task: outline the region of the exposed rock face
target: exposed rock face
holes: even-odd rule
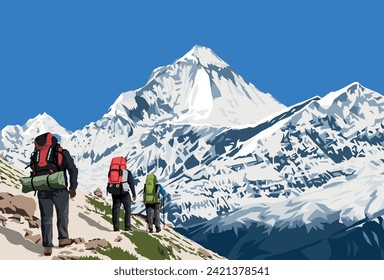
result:
[[[22,219],[21,215],[17,214],[14,215],[9,217],[9,219],[13,220],[14,222],[21,223],[21,217]]]
[[[5,227],[6,226],[6,222],[8,219],[2,215],[0,213],[0,220],[1,224]]]
[[[170,244],[171,248],[175,250],[180,253],[181,253],[181,248],[180,248],[173,243],[171,241]]]
[[[59,256],[55,256],[51,259],[54,260],[77,260],[81,257],[77,256],[63,255],[57,255]]]
[[[33,215],[32,220],[27,220],[29,225],[29,228],[39,228],[41,227],[41,223],[40,219],[34,216]]]
[[[98,188],[94,191],[94,195],[100,198],[104,197],[103,196],[103,193],[101,189],[99,188]]]
[[[209,258],[212,258],[212,255],[205,249],[201,247],[201,248],[198,249],[198,253],[199,253]]]
[[[32,231],[27,229],[25,229],[25,233],[24,237],[29,240],[36,244],[40,244],[42,243],[42,239],[40,234],[36,234],[34,235]]]
[[[22,217],[28,222],[29,228],[40,228],[41,224],[40,219],[35,216],[34,215],[36,211],[37,206],[35,200],[32,198],[26,197],[22,195],[15,195],[1,191],[0,196],[0,212],[11,215],[13,215],[7,218],[13,221],[13,222],[22,223]]]
[[[74,241],[75,244],[80,244],[85,243],[85,239],[80,237],[79,238],[75,238]]]
[[[36,210],[36,204],[34,200],[34,199],[20,195],[13,195],[9,193],[2,193],[4,192],[0,193],[0,211],[7,214],[16,214],[20,215],[24,217],[32,217],[34,214]]]
[[[108,247],[110,244],[107,240],[98,238],[91,240],[87,243],[85,244],[86,250],[93,250],[97,248],[97,247],[101,247],[105,249],[108,248]]]

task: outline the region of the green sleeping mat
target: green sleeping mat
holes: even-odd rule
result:
[[[27,193],[33,191],[45,190],[58,189],[62,189],[66,188],[66,184],[63,170],[59,172],[57,172],[50,174],[31,177],[26,177],[20,178],[20,181],[22,185],[22,191],[23,193]]]

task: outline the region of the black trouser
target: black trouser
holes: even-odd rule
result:
[[[148,228],[149,230],[153,230],[153,221],[155,218],[155,225],[156,229],[160,229],[160,204],[151,204],[147,203],[146,205],[146,209]]]
[[[112,195],[113,204],[112,207],[112,217],[113,225],[114,229],[119,229],[120,213],[120,209],[122,203],[125,211],[125,227],[126,229],[131,227],[131,199],[130,194],[122,194],[120,195]]]
[[[53,212],[53,205],[55,207],[57,218],[58,239],[64,239],[68,238],[68,226],[69,218],[68,220],[69,206],[69,194],[67,189],[60,189],[58,190],[48,190],[38,191],[38,198],[40,211],[41,221],[41,227],[43,243],[43,247],[53,247],[52,238],[53,240],[53,228],[52,224]]]

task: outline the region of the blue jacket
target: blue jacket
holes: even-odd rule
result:
[[[165,190],[164,189],[161,184],[157,184],[156,186],[157,188],[157,192],[161,194],[163,198],[164,197],[167,195],[167,194]]]

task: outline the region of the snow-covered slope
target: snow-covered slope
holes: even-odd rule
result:
[[[217,251],[231,259],[383,259],[383,244],[384,224],[382,216],[384,215],[384,183],[382,178],[384,170],[378,162],[372,161],[356,171],[357,178],[343,182],[334,183],[327,183],[321,188],[314,188],[307,190],[298,197],[271,199],[260,198],[236,211],[213,219],[204,224],[196,225],[188,231],[180,230],[186,235]],[[217,241],[226,239],[226,245]]]
[[[219,169],[230,163],[235,172],[230,177],[243,178],[243,185],[240,183],[236,193],[248,198],[241,206],[206,222],[193,225],[186,233],[196,240],[204,241],[230,258],[316,258],[382,258],[383,242],[378,236],[382,234],[384,207],[384,185],[382,164],[384,159],[383,96],[364,87],[356,82],[339,91],[333,92],[321,99],[315,99],[283,121],[279,121],[258,134],[242,136],[250,128],[233,133],[225,132],[227,141],[235,144],[220,158],[209,164]],[[225,237],[228,241],[228,247],[213,242]],[[224,200],[232,200],[234,195],[228,194]]]

